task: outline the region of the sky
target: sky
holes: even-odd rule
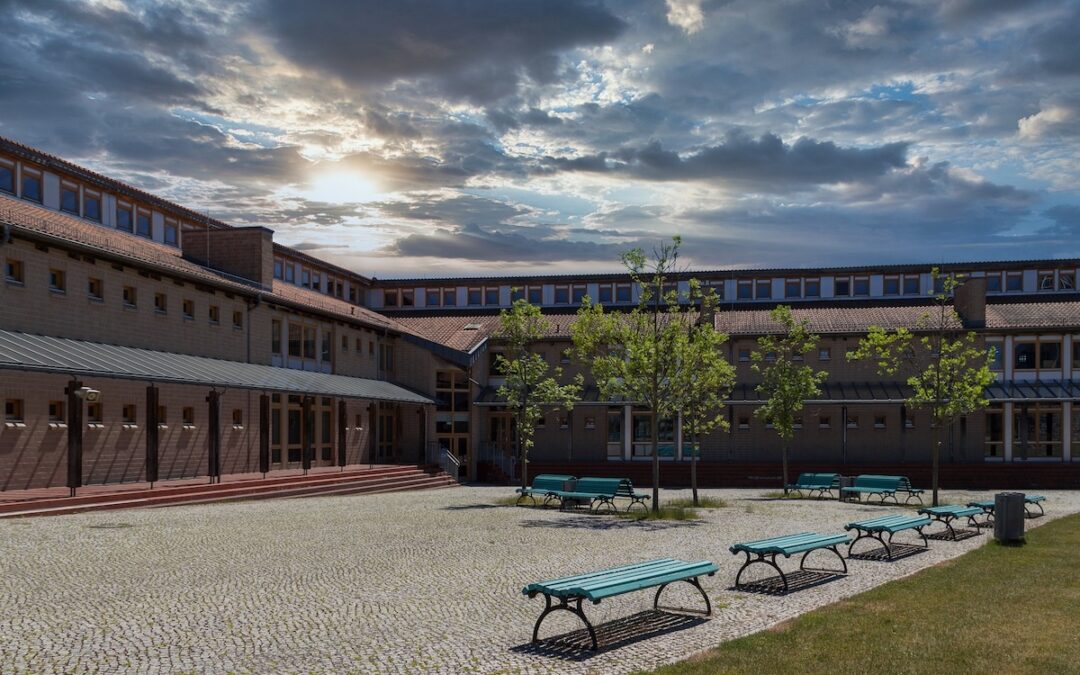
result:
[[[6,27],[0,46],[0,134],[47,151],[236,225],[267,225],[280,242],[377,278],[616,271],[620,252],[682,236],[682,263],[692,269],[966,261],[1080,256],[1080,0],[912,0],[883,2],[732,0],[402,0],[371,2],[268,0],[242,1],[0,0]]]

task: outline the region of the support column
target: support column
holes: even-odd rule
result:
[[[371,439],[369,447],[369,468],[373,468],[380,440],[379,435],[380,428],[379,411],[377,403],[373,402],[369,406],[369,426],[370,424],[369,438]]]
[[[1070,462],[1072,457],[1071,447],[1072,439],[1071,419],[1073,414],[1072,405],[1065,400],[1062,404],[1062,458],[1064,462]]]
[[[338,421],[337,466],[344,468],[347,463],[347,408],[345,399],[338,400],[338,408],[337,415]]]
[[[1004,437],[1003,441],[1004,445],[1003,455],[1004,461],[1009,462],[1013,461],[1014,406],[1010,401],[1003,404],[1003,433]]]
[[[271,412],[271,401],[270,396],[266,394],[261,394],[259,402],[259,471],[265,476],[270,470]]]
[[[633,457],[632,450],[632,437],[633,433],[632,422],[632,406],[626,405],[624,408],[624,422],[623,426],[624,432],[624,460],[630,461]]]
[[[842,435],[841,444],[841,464],[846,466],[847,460],[847,416],[848,418],[847,406],[841,406],[841,417],[840,422]]]
[[[220,482],[221,471],[220,466],[220,446],[221,440],[220,417],[220,393],[215,390],[211,390],[206,398],[208,405],[208,435],[207,439],[208,453],[208,473],[211,483]]]
[[[70,495],[75,496],[77,488],[81,487],[83,483],[83,400],[77,392],[84,386],[80,381],[72,380],[66,388],[68,414],[67,415],[68,459],[67,486],[70,490]]]
[[[302,466],[305,476],[310,469],[312,464],[314,421],[313,408],[313,397],[309,396],[304,396],[302,400]]]
[[[159,425],[160,421],[158,417],[159,399],[159,391],[157,387],[151,384],[146,387],[146,412],[145,417],[146,421],[145,450],[145,480],[152,485],[159,480]]]

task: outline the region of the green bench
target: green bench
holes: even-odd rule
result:
[[[556,498],[555,493],[566,490],[569,484],[577,479],[571,475],[541,474],[534,478],[531,486],[517,489],[516,492],[520,494],[517,500],[518,505],[526,498],[532,499],[533,506],[537,504],[536,495],[543,495],[543,506]]]
[[[853,494],[859,497],[863,494],[879,496],[882,504],[891,497],[894,503],[899,503],[896,494],[901,492],[909,494],[904,503],[909,503],[912,497],[917,498],[922,503],[921,495],[925,490],[913,488],[908,478],[903,476],[871,475],[856,476],[853,486],[841,488],[841,494]]]
[[[1037,518],[1046,515],[1042,505],[1046,498],[1040,495],[1025,495],[1025,516],[1028,518]],[[994,499],[972,501],[967,503],[968,507],[980,508],[985,516],[985,521],[981,525],[989,526],[993,524],[994,517],[995,503]],[[1032,506],[1037,507],[1039,511],[1036,514],[1030,507]]]
[[[832,497],[832,490],[839,488],[840,475],[835,473],[801,473],[794,484],[786,486],[786,490],[798,492],[801,498],[805,490],[811,498],[816,491],[819,497],[825,497],[827,492],[829,497]]]
[[[847,567],[843,557],[837,549],[838,545],[849,543],[850,537],[846,534],[826,535],[809,532],[749,542],[735,544],[728,549],[734,554],[745,553],[746,559],[736,576],[735,588],[739,589],[743,587],[740,581],[744,571],[754,564],[764,564],[770,566],[777,571],[782,582],[784,593],[788,593],[789,585],[787,577],[776,562],[776,555],[782,555],[789,559],[793,554],[804,553],[799,570],[805,570],[805,562],[810,553],[822,549],[829,550],[838,556],[843,566],[843,573],[847,574]]]
[[[911,529],[915,530],[923,540],[923,548],[929,548],[928,540],[922,529],[932,523],[931,518],[924,516],[915,516],[900,514],[853,522],[846,525],[845,530],[855,530],[858,536],[849,544],[848,553],[849,558],[855,544],[862,539],[877,539],[884,548],[888,560],[893,560],[892,541],[894,535],[899,532]],[[883,536],[888,533],[888,540]]]
[[[942,534],[947,539],[955,541],[959,539],[958,533],[952,523],[960,518],[967,518],[970,525],[979,533],[979,525],[974,517],[985,512],[980,507],[956,505],[941,505],[943,506],[929,507],[919,509],[918,513],[929,516],[934,520],[943,524],[946,529]]]
[[[618,496],[623,479],[611,478],[581,477],[569,490],[559,490],[552,492],[553,497],[560,499],[560,508],[575,505],[580,502],[587,502],[590,511],[598,512],[606,507],[611,513],[618,510],[613,500]]]
[[[711,601],[699,583],[699,576],[713,576],[719,567],[709,561],[688,562],[667,558],[645,562],[621,566],[587,574],[560,578],[529,584],[523,588],[522,593],[531,599],[543,593],[545,599],[545,608],[535,623],[532,638],[533,643],[539,642],[539,629],[545,618],[553,612],[561,610],[569,612],[580,618],[588,630],[593,650],[599,649],[595,631],[582,609],[583,601],[588,600],[597,605],[601,600],[639,590],[658,587],[654,598],[654,608],[658,607],[660,595],[670,583],[687,582],[698,590],[705,602],[707,615],[711,615]]]
[[[1045,496],[1037,495],[1025,495],[1025,514],[1027,518],[1034,518],[1044,516],[1045,512],[1041,503],[1046,500]],[[1027,507],[1034,506],[1038,507],[1040,513],[1036,514]]]
[[[628,512],[632,509],[634,505],[639,505],[648,511],[648,507],[644,501],[650,499],[650,495],[636,492],[633,487],[632,482],[628,479],[622,479],[616,491],[616,498],[627,498],[631,500],[626,510]]]

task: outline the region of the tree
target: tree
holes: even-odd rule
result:
[[[500,312],[501,327],[499,337],[506,343],[508,356],[496,355],[495,369],[506,378],[498,390],[498,395],[505,398],[515,417],[517,453],[521,467],[521,486],[528,487],[528,455],[534,444],[535,427],[547,407],[572,409],[573,403],[580,398],[582,377],[578,374],[570,384],[560,384],[562,369],[555,366],[552,375],[548,375],[549,366],[541,354],[530,352],[531,346],[549,334],[550,326],[537,307],[520,298],[514,302],[511,308]]]
[[[590,364],[594,380],[602,398],[609,399],[622,398],[651,412],[654,426],[663,418],[673,418],[678,412],[676,390],[682,380],[675,375],[678,364],[676,345],[683,332],[677,315],[685,309],[679,306],[677,291],[668,287],[668,280],[675,271],[681,239],[675,236],[671,243],[661,243],[654,251],[650,260],[640,248],[623,253],[620,258],[640,292],[637,305],[628,313],[605,313],[603,307],[586,297],[571,328],[574,355],[581,362]],[[652,510],[659,512],[659,461],[657,435],[654,428],[651,445],[652,469]]]
[[[676,401],[682,420],[683,436],[690,439],[691,455],[691,484],[694,506],[699,505],[697,478],[697,465],[701,438],[717,428],[727,429],[728,424],[723,415],[725,401],[734,385],[735,371],[722,354],[722,346],[728,337],[715,329],[713,318],[718,301],[712,289],[703,290],[696,279],[690,279],[690,299],[700,301],[701,312],[695,321],[683,321],[684,328],[676,344],[677,366],[674,373]]]
[[[902,369],[913,372],[906,381],[913,391],[906,402],[909,408],[928,410],[931,418],[932,434],[931,456],[933,506],[939,504],[939,466],[942,429],[950,426],[961,417],[979,410],[988,404],[985,394],[986,387],[995,379],[989,367],[994,354],[979,346],[975,331],[963,331],[961,319],[952,306],[951,300],[961,281],[934,268],[931,274],[935,287],[941,289],[935,296],[935,311],[923,313],[916,325],[917,337],[911,330],[904,328],[888,331],[878,326],[870,326],[867,335],[860,340],[858,349],[846,355],[849,360],[868,359],[874,362],[880,375],[893,375]]]
[[[765,403],[755,410],[755,416],[772,425],[782,442],[782,463],[783,491],[787,493],[789,484],[788,465],[789,444],[793,436],[797,414],[803,409],[806,400],[820,395],[819,385],[829,374],[825,371],[817,371],[803,362],[803,355],[812,352],[818,344],[819,336],[810,332],[808,320],[796,320],[789,306],[781,305],[773,309],[770,315],[772,320],[784,327],[784,334],[763,336],[758,339],[758,347],[751,355],[752,369],[763,377],[756,390],[766,398]]]

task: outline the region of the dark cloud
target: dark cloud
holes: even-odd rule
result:
[[[460,228],[436,230],[429,234],[412,234],[404,237],[382,252],[386,255],[426,258],[451,259],[465,261],[500,262],[522,262],[536,267],[567,261],[616,261],[620,252],[625,249],[626,245],[614,245],[549,237],[529,237],[530,228],[522,227],[504,231],[493,232],[476,225],[467,225]]]
[[[1040,233],[1047,234],[1053,234],[1074,236],[1080,232],[1080,205],[1068,204],[1060,204],[1047,209],[1043,212],[1044,216],[1052,221],[1053,225],[1043,229]]]
[[[476,101],[490,101],[512,93],[523,76],[541,83],[552,82],[558,71],[557,53],[570,48],[605,43],[617,37],[624,27],[623,22],[597,3],[580,0],[507,0],[494,4],[457,2],[452,0],[397,0],[393,2],[340,3],[335,0],[311,0],[301,3],[290,0],[266,0],[252,8],[253,19],[266,25],[282,52],[303,65],[360,85],[384,84],[401,79],[432,79],[446,93]]]

